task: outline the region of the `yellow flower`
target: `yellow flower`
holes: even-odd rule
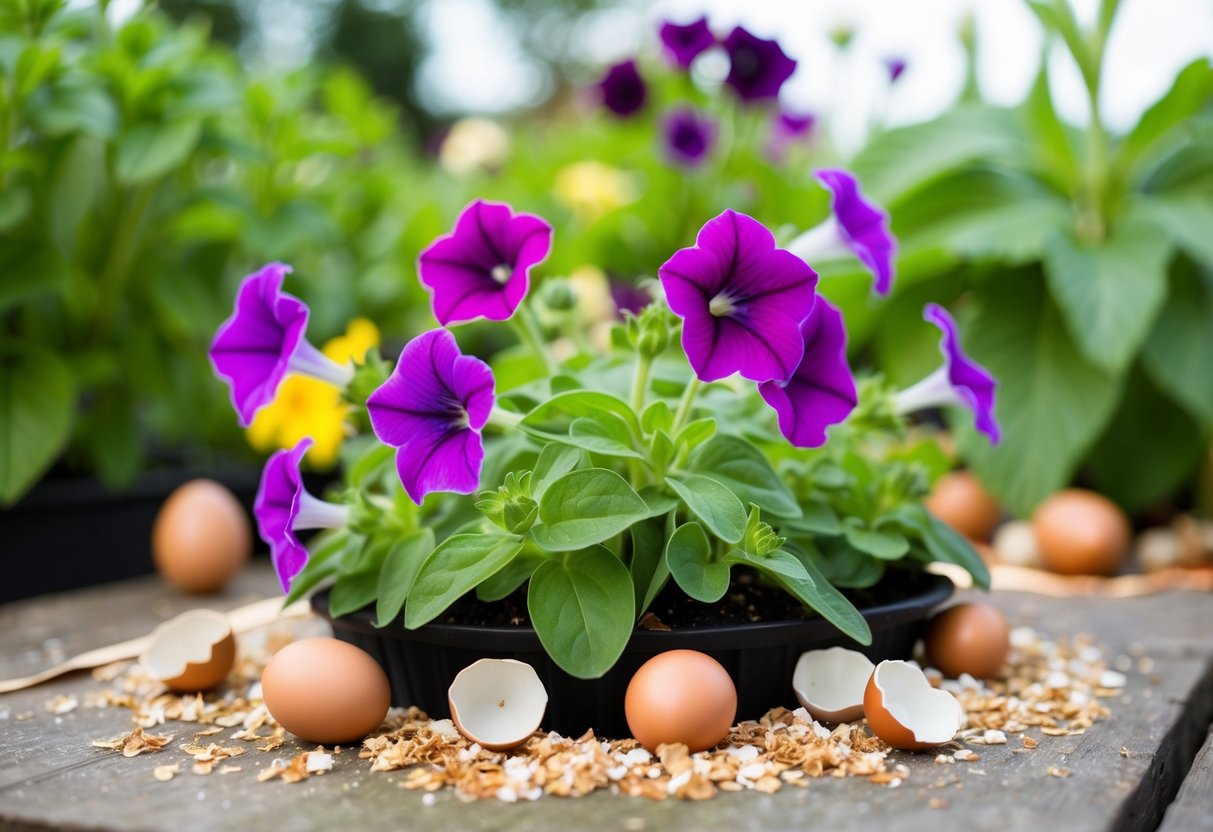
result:
[[[292,447],[305,437],[310,436],[314,442],[306,458],[317,468],[328,468],[335,462],[345,434],[344,423],[349,407],[343,402],[340,389],[329,383],[305,376],[293,374],[284,379],[272,403],[258,411],[247,431],[248,440],[255,449],[263,451]],[[331,339],[321,349],[333,361],[361,363],[369,350],[379,344],[379,333],[373,322],[357,317],[350,322],[344,335]]]
[[[584,161],[568,165],[557,172],[553,190],[557,199],[570,208],[583,224],[590,224],[609,212],[632,202],[638,197],[631,177],[618,169],[597,161]]]
[[[440,164],[448,172],[458,176],[464,176],[482,170],[492,170],[501,166],[509,155],[509,135],[501,125],[488,119],[472,117],[459,120],[451,128],[440,146],[439,155]]]

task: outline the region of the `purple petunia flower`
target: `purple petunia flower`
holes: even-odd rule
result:
[[[338,364],[325,356],[304,338],[309,310],[301,300],[281,291],[282,279],[292,270],[289,266],[275,262],[244,278],[237,295],[233,313],[219,328],[210,346],[209,357],[216,374],[229,384],[231,400],[242,427],[250,425],[257,410],[273,401],[279,385],[289,372],[297,372],[343,387],[353,378],[351,366]]]
[[[339,527],[347,522],[349,511],[347,506],[330,503],[317,498],[305,491],[299,466],[312,442],[311,438],[304,438],[294,448],[277,450],[266,462],[254,504],[254,512],[260,536],[270,547],[272,561],[284,592],[288,592],[292,580],[306,565],[308,552],[295,535],[296,530]]]
[[[714,145],[717,129],[715,121],[709,116],[689,107],[672,110],[663,120],[662,129],[666,155],[675,163],[688,167],[694,167],[702,163]]]
[[[994,414],[997,381],[985,368],[968,358],[961,348],[955,322],[945,309],[933,303],[924,307],[924,319],[939,328],[943,334],[940,345],[945,364],[924,379],[897,394],[895,403],[896,411],[904,414],[927,408],[950,405],[962,405],[972,411],[976,428],[996,444],[1000,441],[1001,431]]]
[[[701,227],[694,247],[678,250],[658,271],[671,310],[683,319],[682,346],[698,378],[706,383],[737,373],[755,382],[789,379],[805,353],[799,325],[813,308],[817,275],[802,259],[776,247],[772,233],[748,215],[727,210]]]
[[[759,391],[764,400],[777,412],[780,431],[795,447],[819,447],[826,441],[826,427],[844,421],[857,404],[856,386],[846,358],[846,333],[841,312],[821,297],[817,297],[812,313],[799,325],[804,344],[804,355],[792,377],[786,381],[768,381],[759,385]]]
[[[745,102],[777,98],[782,85],[795,71],[797,62],[785,54],[777,41],[759,38],[738,25],[723,41],[723,45],[730,58],[730,69],[725,81]]]
[[[508,205],[477,200],[466,207],[458,218],[453,232],[436,240],[419,255],[418,268],[420,280],[431,292],[435,317],[443,326],[482,317],[492,320],[507,320],[527,293],[531,268],[546,258],[551,246],[552,227],[540,217],[524,213],[514,214]]]
[[[622,117],[628,117],[636,113],[644,106],[647,96],[647,86],[634,60],[629,59],[609,67],[606,73],[597,86],[603,104],[613,113]]]
[[[652,296],[646,288],[618,280],[610,280],[609,285],[610,295],[615,306],[617,319],[623,320],[625,311],[637,315],[653,301]]]
[[[796,114],[785,110],[778,113],[772,121],[765,149],[769,158],[776,162],[781,162],[792,145],[798,142],[807,140],[812,134],[817,121],[816,115],[810,113]]]
[[[884,211],[864,198],[853,175],[843,169],[818,170],[815,175],[832,193],[832,216],[824,222],[800,235],[789,244],[788,249],[807,261],[845,256],[848,252],[856,256],[875,277],[873,289],[876,294],[886,295],[891,287],[894,275],[894,258],[897,247],[896,239],[888,228],[888,216]]]
[[[477,490],[484,453],[480,433],[494,405],[494,379],[489,366],[479,359],[461,354],[453,335],[443,328],[425,332],[406,344],[390,377],[366,401],[373,431],[381,441],[397,449],[397,471],[409,497],[418,505],[431,491],[449,491],[468,494]]]
[[[668,56],[676,66],[687,69],[700,54],[715,45],[716,39],[710,28],[706,16],[688,24],[678,24],[668,21],[663,22],[659,31],[659,35]]]
[[[907,63],[905,59],[898,57],[891,57],[884,60],[884,65],[888,74],[890,83],[896,83],[902,75],[907,67]]]

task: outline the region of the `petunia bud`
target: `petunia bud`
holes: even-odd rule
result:
[[[514,472],[508,473],[501,487],[495,491],[481,493],[481,498],[476,504],[476,508],[497,525],[511,533],[524,535],[531,527],[537,518],[538,504],[531,496],[530,490],[531,472],[527,471],[520,475]]]
[[[551,278],[543,282],[540,292],[540,299],[547,308],[553,311],[568,311],[574,309],[577,303],[577,296],[571,285],[565,280],[561,278]]]
[[[747,521],[747,526],[741,547],[744,551],[759,556],[766,556],[779,549],[786,539],[776,534],[770,525],[760,519],[760,512],[757,506],[752,506]]]
[[[661,304],[651,304],[642,310],[639,316],[628,315],[627,329],[630,343],[643,358],[652,359],[664,352],[670,342],[672,322],[668,309]]]

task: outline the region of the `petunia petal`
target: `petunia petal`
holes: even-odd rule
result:
[[[299,465],[312,443],[311,438],[305,438],[292,448],[276,451],[266,462],[254,503],[254,512],[260,537],[270,546],[272,560],[284,592],[289,590],[291,580],[307,562],[307,551],[294,535],[293,526],[299,510],[303,488]]]
[[[238,292],[233,313],[220,327],[211,344],[209,357],[216,374],[228,383],[232,402],[242,428],[249,425],[258,409],[270,403],[287,372],[290,359],[302,340],[308,320],[308,308],[302,301],[281,291],[282,282],[291,267],[280,263],[271,263],[244,279]]]
[[[706,16],[688,24],[677,24],[666,20],[660,28],[659,35],[666,53],[675,66],[685,69],[690,67],[696,57],[714,45],[716,40],[710,28]]]
[[[816,170],[816,176],[832,193],[832,210],[844,240],[855,255],[875,276],[873,288],[877,295],[885,295],[890,291],[894,275],[894,259],[897,249],[896,239],[888,228],[888,216],[884,211],[864,198],[855,177],[845,170],[837,169]]]
[[[931,303],[924,308],[924,319],[939,328],[943,334],[940,347],[946,363],[949,380],[956,392],[974,414],[975,427],[996,444],[1000,441],[1001,431],[994,414],[997,381],[984,367],[970,359],[961,349],[957,326],[949,313],[939,305]]]
[[[456,359],[461,357],[453,335],[447,329],[436,329],[421,334],[406,344],[389,378],[367,398],[367,407],[373,431],[383,443],[398,447],[404,445],[419,432],[432,430],[435,422],[443,427],[462,418],[464,411],[462,399],[450,385]]]
[[[480,433],[468,428],[452,427],[442,432],[426,432],[398,449],[396,458],[399,477],[409,497],[419,505],[426,495],[434,491],[444,491],[467,494],[477,491],[484,454]]]
[[[738,25],[723,41],[723,45],[730,58],[730,68],[725,83],[733,89],[743,101],[757,101],[777,98],[781,87],[795,71],[797,62],[785,54],[777,41],[757,37]]]

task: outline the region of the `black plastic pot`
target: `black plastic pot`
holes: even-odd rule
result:
[[[393,705],[419,707],[435,718],[449,716],[447,690],[457,672],[480,658],[512,658],[532,664],[548,690],[549,702],[543,727],[576,737],[592,726],[600,737],[629,736],[623,708],[625,692],[633,673],[654,654],[681,648],[697,650],[713,656],[728,670],[738,689],[738,720],[757,718],[774,706],[795,706],[791,682],[793,669],[802,651],[835,646],[858,647],[821,618],[678,628],[666,632],[635,629],[622,657],[604,677],[591,680],[576,679],[563,671],[547,656],[534,630],[528,627],[496,627],[431,624],[411,631],[398,624],[376,629],[371,608],[335,619],[329,618],[327,592],[312,597],[313,610],[331,621],[335,636],[368,652],[384,667],[392,685]],[[950,596],[954,587],[945,576],[923,575],[909,596],[862,610],[874,637],[871,645],[861,650],[874,660],[909,657],[932,609]]]

